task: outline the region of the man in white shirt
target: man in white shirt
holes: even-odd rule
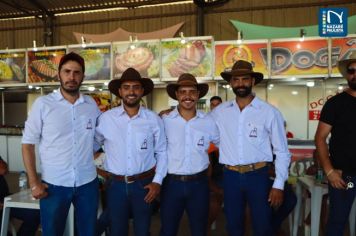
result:
[[[133,217],[134,227],[134,234],[137,236],[145,236],[149,235],[152,205],[151,203],[157,196],[160,192],[160,186],[167,170],[166,139],[162,120],[155,113],[140,105],[141,98],[151,92],[154,86],[151,79],[141,77],[138,71],[132,68],[128,68],[122,75],[120,79],[112,80],[109,84],[109,91],[122,99],[122,105],[106,112],[99,117],[95,137],[98,142],[104,145],[106,156],[104,167],[109,174],[106,184],[107,194],[107,206],[109,211],[110,225],[110,234],[123,236],[128,235],[128,221],[131,213]]]
[[[283,201],[283,192],[284,184],[288,176],[288,168],[290,161],[290,156],[281,113],[274,107],[256,97],[252,92],[252,87],[263,80],[263,74],[253,71],[252,64],[246,61],[238,60],[233,66],[231,71],[221,73],[222,78],[230,84],[236,96],[234,100],[228,101],[218,106],[211,113],[217,124],[220,132],[219,161],[225,165],[223,185],[224,193],[224,209],[227,220],[227,230],[230,236],[239,236],[244,234],[244,217],[246,204],[247,202],[251,210],[254,235],[267,236],[273,235],[271,222],[272,212],[272,207],[279,207]],[[276,175],[272,188],[269,183],[268,162],[273,162],[273,154],[276,155],[275,163]]]
[[[188,214],[190,225],[191,235],[196,236],[207,236],[207,231],[209,200],[209,189],[208,184],[207,169],[209,165],[209,158],[207,152],[210,142],[217,143],[219,140],[218,131],[213,119],[201,111],[197,111],[196,106],[198,100],[207,94],[209,88],[207,83],[198,84],[195,77],[187,73],[180,76],[177,83],[167,85],[167,92],[170,97],[178,101],[178,107],[167,115],[163,115],[163,118],[167,139],[168,173],[164,181],[161,196],[161,236],[173,236],[177,235],[179,224],[185,210]]]
[[[31,191],[34,198],[40,199],[40,212],[43,235],[63,235],[66,220],[71,203],[73,203],[76,216],[76,224],[78,235],[85,236],[95,236],[95,229],[98,200],[98,183],[96,169],[93,160],[93,151],[96,120],[100,112],[95,102],[91,97],[81,94],[79,90],[84,78],[85,67],[83,58],[76,53],[69,53],[61,58],[58,69],[58,76],[60,83],[59,90],[37,99],[32,106],[29,116],[26,122],[22,142],[23,161],[28,174]],[[36,173],[36,166],[35,145],[38,145],[41,167],[42,181]]]

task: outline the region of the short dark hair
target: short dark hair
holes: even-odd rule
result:
[[[219,100],[222,104],[222,98],[219,96],[214,96],[210,98],[210,102],[212,102],[214,100]]]
[[[79,55],[73,52],[70,52],[62,57],[59,64],[58,68],[58,72],[60,72],[62,66],[68,61],[74,61],[78,63],[82,68],[83,74],[85,71],[85,63],[83,58]]]

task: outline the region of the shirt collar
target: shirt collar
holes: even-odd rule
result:
[[[261,108],[262,104],[261,98],[260,100],[254,93],[254,97],[250,104],[247,105],[253,107],[257,109]],[[238,105],[236,101],[236,99],[232,99],[234,100],[231,100],[229,105],[230,107],[234,106],[238,107]]]
[[[177,118],[175,117],[180,116],[178,109],[178,106],[176,106],[175,109],[168,114],[168,117],[173,118]],[[194,117],[199,118],[203,118],[207,115],[205,113],[199,110],[196,111],[196,116]]]
[[[138,113],[135,117],[146,118],[147,118],[147,116],[145,112],[146,108],[140,105]],[[127,113],[124,108],[122,104],[121,106],[118,107],[117,111],[117,115],[120,116],[127,114]]]
[[[61,88],[57,88],[59,89],[57,91],[52,93],[55,100],[59,101],[64,100],[65,100],[65,99],[62,94],[61,92]],[[85,98],[80,92],[79,97],[76,101],[75,103],[79,104],[84,102],[88,102],[86,98]]]

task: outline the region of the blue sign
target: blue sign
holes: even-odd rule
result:
[[[319,11],[319,36],[324,37],[343,37],[347,36],[347,27],[348,9],[346,8],[321,8]]]

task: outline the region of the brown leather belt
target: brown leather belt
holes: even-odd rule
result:
[[[119,181],[123,181],[127,183],[132,183],[138,180],[141,180],[149,178],[154,176],[155,172],[155,167],[153,167],[153,168],[147,171],[143,172],[142,173],[130,176],[118,175],[112,174],[114,173],[107,172],[110,177],[114,179]]]
[[[189,175],[183,175],[171,174],[167,174],[167,177],[177,180],[182,181],[184,182],[193,180],[198,179],[204,177],[208,176],[207,175],[207,170],[205,170],[200,172],[199,172],[195,174]]]
[[[238,172],[243,174],[244,173],[250,172],[264,167],[267,166],[267,162],[259,162],[255,163],[246,165],[237,165],[235,166],[225,165],[225,168],[229,170]]]

